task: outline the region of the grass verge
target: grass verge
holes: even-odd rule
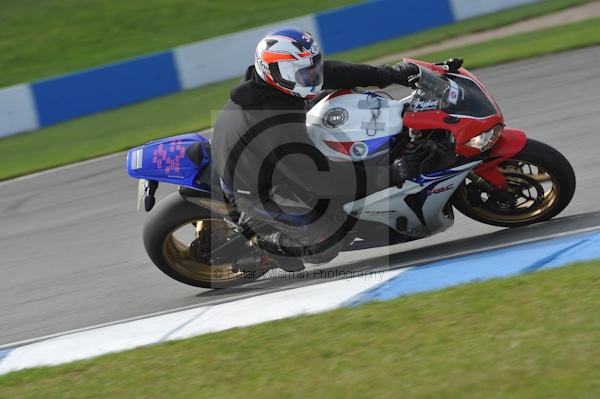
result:
[[[28,133],[0,139],[0,148],[4,156],[0,172],[0,180],[5,179],[126,149],[154,138],[163,137],[210,126],[212,110],[220,110],[224,104],[230,89],[235,83],[236,79],[179,93],[111,111],[74,120]],[[468,69],[553,53],[593,45],[600,44],[600,18],[589,20],[499,39],[419,57],[428,60],[441,60],[449,56],[464,56]],[[35,158],[29,155],[35,145]]]
[[[600,18],[594,19],[517,35],[448,50],[441,51],[418,57],[430,61],[437,61],[456,56],[464,57],[466,68],[478,68],[538,56],[546,55],[563,51],[600,44]]]
[[[159,51],[176,46],[265,24],[353,3],[359,0],[263,0],[259,3],[240,0],[221,2],[210,0],[147,0],[143,1],[87,0],[84,6],[79,0],[0,0],[0,25],[3,31],[0,40],[0,87],[33,80]],[[357,61],[371,59],[391,53],[421,46],[459,35],[488,29],[584,3],[593,0],[552,0],[523,6],[378,44],[343,54],[344,58]]]
[[[255,397],[268,398],[291,397],[388,397],[533,398],[600,397],[600,383],[597,374],[600,367],[600,264],[596,262],[490,281],[405,297],[390,301],[236,329],[101,357],[58,367],[26,370],[0,377],[0,398],[101,398],[112,397],[145,398]]]
[[[376,59],[390,54],[419,48],[428,45],[437,43],[441,41],[468,34],[497,28],[531,18],[540,16],[596,0],[551,0],[517,7],[448,25],[385,41],[366,47],[337,54],[336,57],[358,62]]]
[[[210,0],[154,0],[132,1],[110,0],[0,0],[0,72],[0,87],[64,73],[77,69],[95,66],[166,49],[171,47],[307,14],[349,4],[359,0],[265,0],[257,1],[237,0],[220,1]]]
[[[235,79],[159,98],[145,102],[73,120],[46,128],[0,139],[0,149],[4,155],[4,159],[0,166],[0,180],[45,169],[116,152],[150,140],[183,132],[198,130],[212,125],[211,110],[219,110],[225,104],[230,90],[240,79]]]

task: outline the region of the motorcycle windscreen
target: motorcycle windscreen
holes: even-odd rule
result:
[[[425,68],[421,68],[421,74],[418,85],[408,110],[410,112],[420,112],[438,109],[453,115],[459,115],[483,118],[498,114],[498,112],[492,102],[483,90],[474,81],[462,76],[456,75],[441,76]]]
[[[456,75],[449,76],[450,82],[450,89],[451,91],[453,86],[458,87],[457,99],[454,101],[449,97],[453,93],[450,91],[448,97],[443,110],[449,114],[458,115],[470,116],[479,118],[483,118],[496,115],[497,111],[492,102],[487,95],[479,86],[476,82],[468,78]]]

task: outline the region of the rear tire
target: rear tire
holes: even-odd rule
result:
[[[557,150],[546,144],[529,138],[527,143],[523,150],[512,158],[501,164],[499,168],[503,170],[513,191],[537,190],[536,198],[520,206],[511,207],[488,200],[484,200],[481,191],[472,183],[463,183],[453,196],[453,204],[455,208],[468,217],[483,223],[504,227],[517,227],[547,221],[560,213],[570,202],[575,192],[576,180],[574,171],[568,160]],[[548,190],[541,184],[551,185]]]
[[[207,229],[212,240],[218,234],[223,235],[228,234],[235,235],[236,233],[229,229],[223,220],[215,217],[210,211],[186,201],[178,192],[174,192],[158,202],[146,220],[143,229],[143,240],[146,251],[151,260],[163,273],[180,282],[197,287],[219,289],[241,285],[255,280],[267,270],[252,273],[236,272],[231,262],[212,265],[201,260],[195,253],[191,245],[187,245],[175,236],[176,232],[183,228],[194,230],[198,241],[198,230]],[[245,256],[242,252],[238,257]]]

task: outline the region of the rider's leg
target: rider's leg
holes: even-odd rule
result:
[[[247,198],[241,198],[236,201],[236,208],[246,216],[244,222],[246,227],[258,232],[253,238],[255,245],[268,253],[267,255],[274,260],[285,270],[295,271],[303,268],[304,261],[311,263],[324,263],[334,258],[339,252],[343,245],[345,232],[341,229],[334,229],[336,224],[330,210],[336,205],[331,204],[329,212],[320,213],[307,206],[300,208],[296,203],[294,207],[284,207],[281,202],[275,208],[272,203],[258,203]],[[264,228],[265,224],[268,228]]]

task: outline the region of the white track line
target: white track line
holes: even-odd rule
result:
[[[403,269],[360,275],[354,277],[325,282],[324,284],[310,285],[243,299],[238,301],[197,308],[76,333],[18,347],[8,352],[0,362],[0,374],[32,367],[55,365],[162,342],[187,338],[207,333],[221,331],[237,327],[244,327],[270,321],[303,315],[319,313],[341,307],[355,296],[407,271]]]
[[[41,337],[13,342],[6,344],[0,345],[0,350],[18,347],[66,335],[134,321],[163,315],[191,309],[214,306],[218,304],[233,302],[244,299],[254,297],[270,294],[277,292],[300,288],[297,286],[290,286],[279,289],[249,292],[248,295],[242,295],[227,299],[223,301],[216,300],[212,302],[184,306],[119,320],[47,335]],[[386,270],[391,270],[399,268],[405,268],[454,258],[488,251],[497,250],[513,246],[553,239],[596,231],[600,231],[600,226],[594,226],[558,233],[554,233],[550,234],[503,244],[494,245],[465,251],[456,252],[451,255],[445,255],[426,258],[405,264],[388,265]],[[324,280],[315,284],[307,284],[307,286],[312,285],[317,285],[330,282],[333,280]],[[380,268],[372,270],[375,272],[384,270]]]
[[[564,237],[568,236],[581,234],[589,232],[600,231],[600,226],[592,226],[563,232],[534,237],[512,242],[488,246],[475,249],[456,252],[451,255],[443,255],[424,258],[421,260],[405,263],[406,264],[400,263],[393,266],[389,265],[389,269],[409,267],[410,266],[418,266],[426,263],[430,263],[444,260],[496,250],[507,248],[512,246],[516,246],[531,243]],[[469,237],[474,240],[477,236]],[[388,256],[395,254],[391,252]],[[377,258],[385,258],[385,256]]]
[[[127,152],[118,152],[120,153],[115,153],[74,163],[46,170],[41,171],[26,175],[3,181],[0,181],[0,187],[11,184],[27,180],[33,178],[50,174],[55,173],[60,173],[67,170],[95,163],[104,161],[109,159],[122,157],[124,161]]]
[[[0,182],[0,187],[14,183],[24,181],[29,179],[54,173],[60,173],[70,169],[76,168],[99,162],[102,162],[114,158],[122,158],[124,162],[127,151],[120,152],[102,156],[57,167],[29,174]],[[205,137],[212,133],[212,128],[208,128],[197,132],[199,134]],[[124,163],[122,168],[125,168]]]

